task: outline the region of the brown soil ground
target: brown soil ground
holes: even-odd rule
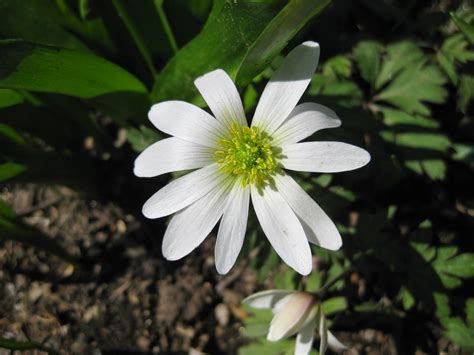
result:
[[[186,353],[235,354],[241,345],[249,341],[241,335],[242,321],[248,315],[240,306],[240,299],[259,289],[272,287],[271,276],[265,285],[257,285],[255,273],[247,266],[248,259],[241,260],[228,275],[220,276],[215,271],[213,256],[214,236],[207,238],[206,242],[189,256],[178,262],[168,262],[162,258],[160,250],[160,237],[150,229],[150,222],[138,219],[113,204],[84,199],[69,189],[62,187],[47,187],[35,185],[16,185],[3,188],[0,197],[9,203],[24,222],[39,229],[65,247],[68,252],[85,260],[77,266],[49,253],[11,241],[0,244],[0,336],[20,340],[35,340],[63,353],[85,354],[100,353]],[[356,332],[335,332],[352,348],[346,354],[399,354],[393,335],[373,328]],[[459,353],[456,348],[441,338],[437,347],[447,353]]]

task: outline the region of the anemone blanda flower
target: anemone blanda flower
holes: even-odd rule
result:
[[[170,260],[180,259],[199,246],[220,220],[215,250],[216,269],[220,273],[227,273],[234,264],[242,247],[246,230],[250,199],[261,227],[274,249],[287,264],[303,275],[309,274],[313,265],[309,242],[333,250],[340,248],[342,240],[333,222],[316,203],[284,170],[328,173],[352,170],[363,166],[369,162],[370,156],[366,151],[353,145],[337,142],[299,142],[321,129],[338,127],[341,123],[336,114],[329,108],[313,103],[296,105],[309,84],[318,63],[320,50],[316,42],[305,42],[292,50],[266,86],[259,101],[250,126],[247,122],[240,97],[234,83],[224,71],[219,69],[206,74],[195,81],[196,86],[208,105],[214,116],[191,104],[181,101],[167,101],[153,105],[148,115],[155,128],[173,137],[160,140],[143,151],[135,161],[134,174],[140,177],[154,177],[168,172],[198,169],[171,182],[153,195],[143,206],[143,214],[148,218],[159,218],[173,214],[164,236],[162,250],[164,257]]]
[[[327,346],[336,351],[346,349],[346,346],[339,341],[327,328],[325,316],[318,301],[317,297],[313,294],[303,292],[283,290],[269,290],[254,294],[246,298],[242,302],[256,309],[271,309],[274,314],[267,335],[268,341],[278,341],[297,334],[295,350],[295,354],[300,355],[309,354],[312,348],[315,330],[317,327],[320,337],[320,343],[319,354],[324,355]]]

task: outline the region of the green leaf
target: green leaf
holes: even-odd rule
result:
[[[131,128],[127,130],[127,139],[131,144],[133,149],[137,152],[142,152],[146,148],[152,144],[158,141],[161,137],[157,130],[150,129],[144,126],[140,126],[140,129]]]
[[[8,349],[11,350],[16,351],[39,350],[47,352],[50,354],[56,354],[56,352],[50,349],[48,349],[41,344],[37,342],[33,341],[18,341],[11,339],[0,337],[0,348]]]
[[[15,213],[14,212],[7,203],[0,199],[0,216],[4,217],[8,219],[11,219],[15,217]]]
[[[10,141],[16,144],[21,145],[25,144],[26,142],[22,135],[20,134],[14,129],[10,126],[6,124],[0,123],[0,135],[1,135],[5,137]]]
[[[457,85],[458,79],[458,75],[456,65],[458,63],[464,64],[470,61],[474,61],[474,51],[469,50],[467,42],[462,34],[457,34],[447,38],[444,42],[442,46],[437,54],[437,58],[439,63],[453,83]]]
[[[244,335],[250,337],[258,337],[266,335],[271,321],[273,317],[271,310],[265,309],[257,309],[251,308],[244,304],[244,309],[252,314],[244,320]]]
[[[408,126],[412,126],[424,128],[433,129],[439,128],[439,124],[437,121],[418,115],[409,114],[403,111],[389,108],[384,106],[381,110],[384,120],[384,124],[391,127],[401,126],[405,127]]]
[[[265,28],[249,49],[241,64],[236,77],[236,81],[239,86],[246,85],[258,74],[271,63],[272,59],[287,45],[289,40],[312,18],[321,12],[332,0],[291,0],[272,20]]]
[[[352,62],[346,57],[342,55],[337,56],[333,57],[326,61],[323,65],[323,75],[327,78],[331,78],[335,79],[339,77],[342,78],[349,78],[351,74],[352,70]]]
[[[51,18],[54,12],[57,12],[56,5],[51,1],[42,1],[24,0],[20,1],[12,0],[0,0],[0,39],[12,38],[21,39],[45,45],[51,45],[80,51],[89,52],[90,50],[81,42],[69,32],[65,30]]]
[[[401,71],[399,75],[381,92],[373,99],[385,101],[409,113],[418,113],[424,115],[430,115],[430,110],[423,102],[442,103],[446,100],[447,92],[443,86],[446,80],[438,68],[432,64],[425,64],[421,62],[413,65],[406,65],[405,69]]]
[[[20,174],[26,170],[26,167],[23,165],[10,162],[6,162],[8,163],[0,164],[0,182],[3,182],[16,176]]]
[[[451,17],[454,22],[459,29],[466,37],[473,46],[474,44],[474,26],[468,23],[455,14],[451,12]]]
[[[276,12],[275,7],[266,4],[235,2],[215,2],[214,7],[208,20],[201,33],[179,51],[160,73],[156,79],[152,95],[153,101],[161,101],[171,99],[178,99],[190,102],[200,102],[200,97],[194,87],[193,81],[198,77],[217,68],[223,68],[231,77],[235,77],[244,57],[267,23],[272,19]]]
[[[16,105],[17,104],[22,103],[24,100],[24,96],[15,91],[8,89],[0,89],[0,108],[3,108]]]
[[[328,315],[346,310],[348,306],[347,301],[345,297],[334,297],[324,301],[321,306],[324,314]]]
[[[110,93],[122,91],[145,93],[146,89],[141,82],[125,70],[102,58],[88,54],[60,48],[40,45],[17,40],[2,40],[0,44],[0,87],[62,94],[85,98],[90,98]]]
[[[412,42],[408,41],[401,41],[388,45],[386,49],[387,54],[384,60],[375,86],[378,90],[388,82],[393,80],[402,69],[410,66],[423,60],[425,56],[423,52]]]
[[[263,339],[256,342],[251,343],[240,348],[238,354],[241,355],[260,355],[264,354],[287,355],[292,355],[294,352],[294,348],[295,344],[294,340],[283,340],[276,342],[270,342],[265,339]]]
[[[470,102],[472,102],[474,98],[474,76],[468,75],[462,75],[459,83],[458,90],[457,95],[458,93],[458,100],[457,105],[459,109],[463,112],[465,112]]]
[[[443,326],[446,328],[446,336],[458,345],[468,351],[474,351],[474,327],[467,327],[465,323],[459,318],[449,318],[442,321]]]
[[[380,71],[381,67],[381,58],[380,54],[383,47],[378,43],[373,41],[362,41],[354,48],[353,52],[360,71],[362,77],[374,87]]]

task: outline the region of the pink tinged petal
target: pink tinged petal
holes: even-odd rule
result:
[[[197,78],[194,83],[197,88],[213,113],[217,120],[224,124],[229,130],[233,122],[236,123],[240,126],[247,126],[244,110],[240,96],[233,82],[226,72],[221,69],[217,69],[204,75],[204,76]]]
[[[303,228],[309,241],[326,249],[335,250],[339,249],[342,245],[342,239],[334,223],[320,207],[304,190],[293,178],[286,174],[276,176],[275,181],[277,189],[296,214],[302,223]]]
[[[227,196],[228,188],[223,186],[219,186],[188,207],[174,215],[170,222],[163,238],[162,251],[164,257],[169,260],[177,260],[185,256],[201,244],[204,239],[208,236],[222,215],[227,201]]]
[[[342,123],[334,111],[324,106],[314,103],[304,103],[295,107],[290,116],[275,132],[273,135],[274,141],[271,143],[277,146],[283,146],[296,143],[310,136],[316,132],[323,129],[339,127]]]
[[[328,333],[325,316],[324,315],[321,310],[319,320],[320,347],[319,348],[319,353],[320,355],[324,355],[327,349],[328,341]]]
[[[179,138],[173,137],[158,141],[147,148],[136,158],[134,165],[134,174],[139,177],[152,177],[171,172],[201,168],[213,162],[213,152],[211,148],[205,147],[198,144],[183,140]]]
[[[265,234],[273,247],[278,254],[287,264],[298,272],[303,275],[307,275],[311,272],[312,264],[311,251],[303,229],[297,217],[286,201],[283,198],[280,193],[267,186],[261,190],[252,185],[251,190],[251,196],[253,205],[258,219]]]
[[[311,294],[302,292],[296,292],[286,297],[289,297],[283,308],[277,313],[275,315],[271,322],[267,336],[267,340],[272,341],[277,341],[290,336],[300,331],[306,323],[313,307],[314,307],[315,299]]]
[[[188,206],[218,186],[225,178],[224,174],[219,173],[217,164],[212,164],[190,173],[171,182],[165,186],[148,199],[144,205],[142,211],[145,217],[150,218],[158,218],[166,216],[178,211]]]
[[[305,42],[292,50],[285,59],[282,65],[273,75],[271,79],[266,86],[258,103],[252,122],[252,126],[256,126],[265,131],[270,135],[277,129],[293,110],[309,84],[318,64],[320,49],[318,44],[314,42]]]
[[[232,189],[229,194],[228,199],[219,228],[215,248],[215,261],[217,271],[221,274],[226,274],[233,266],[243,245],[247,224],[248,214],[250,199],[250,186],[243,187],[240,181],[236,181]]]
[[[342,343],[328,330],[327,333],[328,337],[327,342],[328,340],[328,345],[330,349],[337,352],[339,351],[346,350],[347,348],[347,346]]]
[[[314,332],[316,327],[316,323],[314,320],[310,322],[307,322],[303,327],[298,333],[296,338],[295,355],[308,355],[312,349],[312,346],[314,338]]]
[[[208,147],[214,148],[218,147],[217,141],[222,137],[223,127],[218,121],[205,111],[194,105],[181,101],[167,101],[153,105],[148,114],[150,120],[156,128],[163,132],[176,137]]]
[[[242,302],[252,307],[258,309],[271,309],[283,299],[287,296],[292,294],[296,291],[284,290],[267,290],[269,291],[264,291],[253,294],[246,298]]]
[[[282,157],[281,162],[285,169],[300,171],[326,173],[333,173],[354,170],[366,165],[370,160],[370,155],[366,150],[349,144],[338,142],[305,142],[288,145],[282,147]]]

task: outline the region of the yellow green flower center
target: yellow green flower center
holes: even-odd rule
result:
[[[272,182],[272,177],[276,172],[279,166],[277,161],[278,157],[278,149],[271,145],[272,138],[265,132],[256,127],[239,126],[235,124],[232,125],[229,137],[218,142],[220,147],[215,153],[222,172],[242,178],[242,186],[253,184],[260,188]]]

